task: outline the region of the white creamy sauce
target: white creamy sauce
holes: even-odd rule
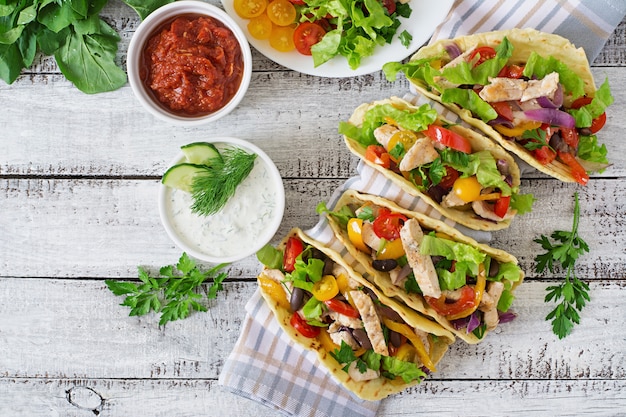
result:
[[[172,226],[181,239],[198,251],[211,256],[227,257],[253,250],[264,233],[272,223],[275,214],[278,194],[277,186],[271,177],[267,165],[261,158],[257,156],[253,168],[248,176],[237,188],[235,193],[221,210],[213,215],[204,216],[193,213],[191,209],[193,202],[192,195],[183,191],[175,189],[168,189],[168,203]]]

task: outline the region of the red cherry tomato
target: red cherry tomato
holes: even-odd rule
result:
[[[290,324],[300,333],[304,336],[308,338],[313,338],[317,337],[320,333],[321,329],[320,327],[313,326],[309,324],[302,318],[298,312],[294,312],[290,320]]]
[[[428,304],[438,313],[445,316],[450,316],[458,314],[474,306],[475,304],[475,292],[473,288],[467,285],[461,288],[461,295],[459,299],[451,303],[446,302],[445,294],[438,298],[430,297],[426,296],[425,298]]]
[[[502,102],[497,102],[489,103],[499,115],[507,120],[512,121],[514,117],[513,115],[513,111],[511,106],[508,102],[504,101]]]
[[[372,225],[374,233],[379,237],[390,241],[398,239],[400,236],[400,230],[406,221],[408,220],[407,217],[399,213],[390,213],[386,214],[381,214],[374,220]]]
[[[316,23],[308,22],[301,22],[296,28],[294,32],[293,38],[296,49],[303,55],[311,55],[311,47],[321,41],[326,33],[323,27]]]
[[[508,65],[504,66],[500,72],[499,71],[498,77],[512,78],[517,79],[521,78],[523,76],[524,66],[520,66],[512,64],[513,65]]]
[[[494,58],[496,56],[496,52],[494,48],[487,46],[477,47],[470,55],[469,58],[469,62],[473,62],[477,55],[479,59],[475,62],[474,67],[478,66],[487,60]]]
[[[447,166],[446,167],[446,174],[442,179],[439,184],[442,188],[447,189],[445,190],[452,188],[456,180],[459,178],[460,174],[457,170],[451,167]]]
[[[283,268],[285,272],[294,272],[296,259],[304,249],[303,242],[299,238],[292,236],[287,241],[283,256]]]
[[[336,299],[332,299],[323,302],[329,309],[346,316],[354,318],[359,318],[360,314],[358,310],[346,303]]]
[[[579,140],[579,136],[578,132],[576,128],[568,128],[560,127],[560,134],[562,138],[566,144],[573,148],[578,148]]]
[[[606,122],[606,113],[602,113],[601,115],[596,118],[592,120],[591,126],[589,127],[592,133],[596,133],[603,128]],[[572,109],[578,109],[590,103],[593,99],[590,97],[585,96],[577,99],[572,103]]]
[[[552,162],[556,158],[556,154],[551,148],[547,146],[542,147],[531,151],[534,158],[538,160],[542,165],[546,165]]]
[[[471,153],[471,147],[470,143],[467,139],[453,131],[437,125],[430,125],[427,130],[422,132],[431,139],[447,147],[466,153]]]
[[[387,152],[383,146],[377,145],[370,145],[366,148],[365,159],[367,160],[381,166],[385,168],[390,168],[391,164],[391,160],[390,156]]]
[[[382,0],[381,2],[387,11],[389,15],[393,14],[396,10],[396,1],[394,0]]]
[[[510,205],[511,196],[501,196],[496,202],[494,206],[494,212],[498,217],[503,218],[504,218],[507,212]]]
[[[584,185],[588,184],[589,176],[584,168],[580,164],[572,154],[564,152],[558,151],[558,157],[569,167],[574,178],[579,184]]]

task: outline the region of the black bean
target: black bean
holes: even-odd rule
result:
[[[290,301],[290,306],[292,311],[295,312],[299,310],[304,304],[304,290],[300,288],[296,287],[294,287],[291,294]]]
[[[352,335],[354,338],[361,346],[362,347],[366,349],[371,349],[372,347],[371,342],[364,329],[353,329],[352,331]]]
[[[496,260],[492,258],[490,264],[489,272],[488,276],[490,277],[494,277],[498,274],[499,270],[499,262]]]
[[[392,270],[398,266],[398,264],[396,260],[392,259],[387,259],[389,260],[374,260],[372,263],[372,267],[377,270],[387,272]]]
[[[398,347],[402,344],[402,339],[400,334],[394,331],[390,330],[389,333],[389,342],[394,346],[397,348]]]

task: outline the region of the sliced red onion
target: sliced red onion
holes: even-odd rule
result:
[[[467,327],[468,323],[469,323],[470,317],[468,317],[470,316],[458,319],[451,321],[452,326],[457,330],[459,330]]]
[[[477,328],[480,326],[481,322],[478,312],[475,312],[470,315],[469,322],[468,322],[466,331],[468,334],[472,332]]]
[[[563,90],[561,84],[558,84],[557,90],[556,90],[552,99],[546,96],[539,97],[536,99],[540,106],[544,108],[552,108],[556,109],[560,108],[563,104]]]
[[[502,313],[503,312],[499,312],[499,322],[502,323],[507,323],[513,321],[517,316],[516,314],[510,311],[509,311]]]
[[[498,118],[489,121],[488,124],[492,126],[498,125],[502,125],[509,128],[513,128],[514,127],[513,122],[501,116],[496,117]]]
[[[528,119],[561,127],[570,128],[575,128],[575,119],[570,114],[560,110],[551,108],[544,108],[540,109],[527,110],[523,113]]]
[[[462,52],[457,44],[453,42],[452,42],[445,45],[445,48],[447,52],[450,57],[450,59],[453,59],[461,55]]]

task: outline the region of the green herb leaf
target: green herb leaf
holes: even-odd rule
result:
[[[550,239],[544,235],[534,241],[539,244],[547,252],[536,256],[536,272],[541,273],[548,269],[552,272],[557,265],[566,270],[565,281],[557,285],[547,287],[547,293],[545,297],[545,302],[557,302],[556,307],[546,316],[546,320],[552,320],[552,330],[561,339],[570,334],[575,324],[580,324],[580,317],[579,313],[590,299],[588,284],[581,281],[575,276],[575,265],[577,258],[585,252],[589,252],[589,248],[586,242],[578,236],[578,228],[580,211],[578,193],[575,193],[574,219],[571,231],[556,231],[551,234]]]
[[[205,272],[200,271],[193,260],[184,252],[175,267],[182,275],[174,274],[174,266],[170,265],[160,268],[161,277],[151,277],[146,270],[140,267],[138,269],[138,278],[142,284],[111,280],[104,280],[107,287],[117,296],[127,295],[121,305],[131,308],[129,315],[134,316],[146,315],[152,311],[161,314],[159,324],[164,326],[167,322],[186,318],[194,311],[207,311],[207,307],[200,303],[203,296],[197,292],[200,286],[209,280],[213,281],[206,295],[207,300],[217,298],[217,292],[223,289],[222,283],[227,276],[224,272],[218,272],[228,264],[220,264]]]
[[[241,148],[235,147],[230,147],[221,152],[221,160],[218,158],[211,159],[211,165],[204,171],[194,176],[191,189],[194,202],[191,208],[193,212],[203,215],[208,215],[215,214],[224,207],[230,198],[234,195],[237,188],[249,174],[253,169],[255,160],[257,155],[253,153],[248,153]]]

